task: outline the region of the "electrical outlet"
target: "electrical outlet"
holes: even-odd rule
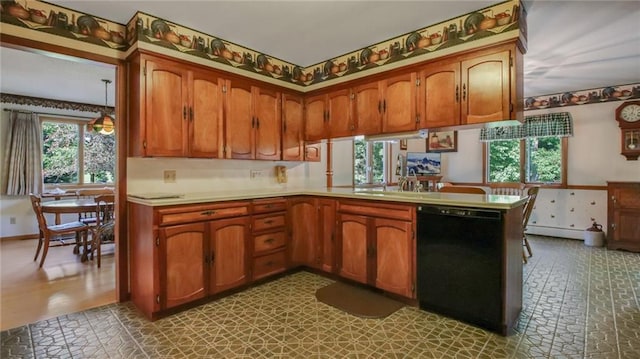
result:
[[[175,183],[176,181],[176,170],[165,170],[163,174],[164,182],[165,183]]]
[[[9,220],[9,224],[16,224],[16,217],[10,217]]]
[[[264,176],[264,174],[262,170],[251,170],[250,173],[250,179],[255,179],[260,178]]]

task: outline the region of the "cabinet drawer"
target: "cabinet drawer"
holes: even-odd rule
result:
[[[253,279],[255,280],[271,275],[284,271],[286,268],[286,260],[285,251],[281,251],[275,253],[255,258],[254,260]]]
[[[340,201],[338,205],[338,212],[365,215],[374,217],[405,220],[412,221],[415,216],[416,206],[392,204],[381,202],[376,202],[373,206],[371,202],[359,201]]]
[[[271,198],[273,199],[255,200],[252,203],[252,207],[253,213],[268,213],[273,212],[282,211],[286,210],[286,200],[283,198]]]
[[[280,213],[265,215],[257,216],[253,217],[253,228],[252,226],[254,232],[275,228],[281,227],[285,226],[286,221],[285,220],[285,214],[281,212]]]
[[[279,232],[270,233],[259,235],[254,237],[254,253],[270,251],[277,248],[282,247],[285,245],[286,238],[284,230]]]
[[[201,221],[224,218],[243,216],[249,214],[249,202],[237,202],[235,203],[226,203],[202,205],[184,206],[180,206],[160,209],[157,211],[158,215],[158,223],[160,226]]]

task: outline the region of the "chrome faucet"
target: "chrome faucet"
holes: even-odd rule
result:
[[[407,177],[401,176],[398,179],[398,191],[403,193],[405,185],[409,184],[408,183],[408,181]]]

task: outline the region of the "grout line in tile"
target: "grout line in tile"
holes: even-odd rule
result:
[[[607,272],[607,276],[609,287],[609,294],[611,302],[609,303],[611,304],[613,323],[615,336],[617,352],[618,359],[621,359],[621,350],[619,340],[618,328],[617,324],[616,311],[614,299],[613,294],[613,288],[611,278],[611,267],[609,264],[609,251],[605,249],[605,260]]]

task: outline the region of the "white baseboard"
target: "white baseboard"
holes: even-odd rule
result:
[[[536,226],[532,225],[528,225],[525,233],[530,234],[540,235],[574,239],[584,240],[584,230],[578,229],[561,228],[551,227]]]

